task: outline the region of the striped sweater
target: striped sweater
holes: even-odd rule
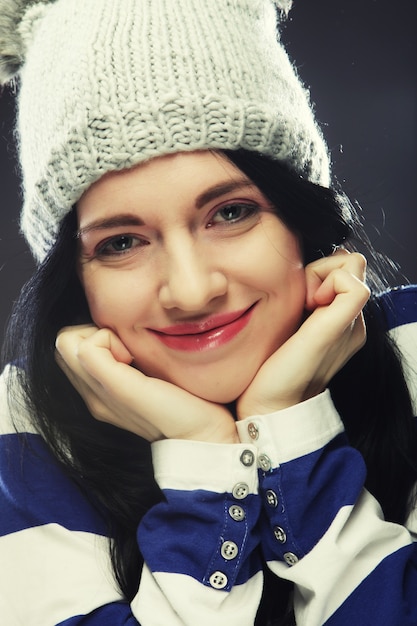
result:
[[[384,521],[377,501],[364,489],[365,467],[361,455],[347,443],[342,423],[328,391],[299,405],[269,415],[255,416],[238,423],[241,443],[232,445],[169,440],[152,444],[155,477],[166,499],[148,511],[138,528],[137,540],[145,561],[138,593],[130,605],[121,595],[113,576],[104,524],[87,499],[62,472],[42,440],[25,417],[23,409],[13,411],[24,439],[14,431],[6,398],[5,372],[1,378],[0,408],[0,626],[240,626],[253,626],[262,591],[264,562],[279,577],[293,582],[296,620],[298,626],[387,625],[409,626],[417,624],[417,550],[412,540],[417,536],[417,512],[411,514],[405,527]],[[400,288],[382,296],[390,328],[402,352],[414,402],[417,407],[417,287]]]

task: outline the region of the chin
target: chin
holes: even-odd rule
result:
[[[164,380],[204,400],[218,404],[228,404],[233,402],[239,398],[247,388],[253,379],[257,371],[256,367],[242,375],[242,373],[230,379],[227,374],[220,378],[218,373],[211,375],[205,369],[201,372],[196,369],[188,369],[184,372],[179,373],[175,376],[170,375],[166,370],[162,371],[156,369],[144,367],[142,363],[139,368],[146,375]]]
[[[190,393],[205,400],[218,404],[223,404],[225,405],[233,402],[240,397],[247,387],[250,381],[246,384],[242,384],[241,380],[239,385],[235,382],[227,385],[223,383],[218,385],[196,384],[187,384],[183,386],[178,383],[174,383],[181,387]]]

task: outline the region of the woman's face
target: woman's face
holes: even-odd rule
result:
[[[246,389],[263,363],[299,327],[305,303],[305,274],[298,240],[275,215],[269,202],[242,172],[220,154],[209,152],[192,152],[160,157],[126,171],[107,174],[84,194],[77,206],[79,229],[79,272],[94,323],[98,326],[112,329],[134,357],[134,365],[146,374],[166,380],[208,400],[224,403],[234,400]]]

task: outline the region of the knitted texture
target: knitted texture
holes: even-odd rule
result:
[[[36,12],[40,12],[43,3],[47,3],[52,0],[0,0],[0,84],[5,83],[13,77],[19,70],[24,61],[27,50],[26,46],[27,40],[24,32],[20,32],[19,25],[24,15],[29,8],[37,4]],[[33,25],[37,20],[32,20]],[[30,23],[27,19],[25,23]]]
[[[107,172],[127,168],[154,157],[180,151],[244,148],[260,152],[286,162],[307,178],[323,185],[329,185],[329,165],[326,147],[311,110],[309,98],[279,40],[276,7],[284,12],[291,4],[285,0],[103,0],[57,0],[51,4],[31,3],[18,24],[19,35],[25,45],[26,57],[21,72],[18,125],[24,186],[24,204],[21,227],[36,258],[41,261],[53,245],[61,221],[87,188]]]

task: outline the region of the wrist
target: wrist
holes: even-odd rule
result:
[[[233,444],[240,443],[240,439],[236,427],[234,420],[229,428],[219,427],[212,426],[201,431],[195,431],[178,438],[187,441],[193,441],[205,443],[226,444]]]

